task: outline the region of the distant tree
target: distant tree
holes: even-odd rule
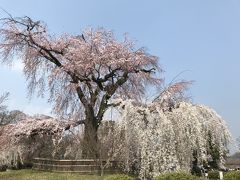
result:
[[[5,102],[8,96],[8,94],[4,94],[0,96],[0,126],[4,125],[5,117],[6,106],[4,104],[4,100]]]
[[[9,92],[5,93],[0,96],[0,111],[2,111],[6,110],[6,105],[4,105],[5,101],[7,100],[9,96]]]
[[[4,104],[7,100],[9,96],[9,93],[8,92],[3,94],[0,96],[0,126],[7,124],[11,121],[9,118],[9,112],[7,110],[7,106]]]
[[[13,111],[6,110],[5,111],[1,111],[0,114],[0,126],[1,126],[13,123],[18,123],[16,122],[20,121],[26,117],[26,114],[21,111],[17,110],[11,110]]]
[[[4,103],[8,100],[9,94],[8,92],[3,94],[0,97],[0,126],[6,125],[11,123],[15,123],[20,120],[25,118],[26,116],[27,115],[22,112],[18,110],[14,110],[10,111],[7,109],[7,107]]]
[[[236,141],[237,141],[237,146],[239,149],[240,151],[240,137],[238,137]]]
[[[82,154],[86,157],[95,156],[97,153],[97,131],[106,110],[113,105],[110,100],[115,97],[130,98],[138,99],[144,94],[145,84],[159,84],[161,80],[152,76],[153,72],[160,69],[158,62],[158,58],[147,53],[145,48],[135,49],[133,43],[126,36],[122,43],[116,40],[112,32],[101,28],[96,30],[90,29],[86,30],[81,34],[77,36],[66,34],[57,37],[48,33],[46,25],[42,22],[38,21],[33,21],[30,17],[14,18],[10,16],[7,18],[3,18],[0,33],[1,39],[0,46],[1,56],[4,62],[11,64],[15,56],[21,57],[24,67],[24,72],[29,83],[28,86],[30,96],[36,89],[39,96],[45,95],[45,89],[49,89],[50,96],[49,101],[54,104],[53,110],[58,114],[63,115],[71,115],[71,118],[76,118],[78,124],[84,124],[85,129],[84,138],[84,142],[89,142]]]

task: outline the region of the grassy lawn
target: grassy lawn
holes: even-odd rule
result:
[[[0,180],[99,180],[101,179],[100,176],[94,175],[80,175],[76,173],[66,173],[46,172],[36,171],[28,169],[23,169],[25,170],[12,170],[5,172],[0,172]]]

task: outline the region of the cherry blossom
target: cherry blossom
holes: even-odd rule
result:
[[[92,146],[86,148],[86,157],[89,153],[87,151],[96,148],[94,146],[97,142],[97,131],[106,110],[113,104],[109,103],[114,97],[131,98],[140,99],[145,91],[146,84],[151,84],[156,85],[161,83],[161,79],[155,77],[153,73],[161,69],[158,64],[158,57],[148,53],[145,48],[136,48],[134,42],[125,36],[122,42],[116,39],[111,31],[106,30],[102,28],[94,29],[85,29],[81,35],[71,35],[66,33],[59,36],[50,34],[45,24],[40,21],[33,21],[30,17],[16,18],[11,17],[2,19],[2,26],[0,30],[1,41],[0,44],[0,50],[3,61],[9,64],[13,63],[13,56],[19,56],[24,65],[24,73],[28,82],[29,95],[31,95],[37,90],[39,96],[43,96],[48,89],[50,93],[49,102],[53,103],[53,111],[60,116],[74,118],[81,120],[85,127],[85,133],[86,141],[91,141]]]

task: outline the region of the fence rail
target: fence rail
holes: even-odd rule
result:
[[[102,169],[105,164],[106,166],[106,161],[97,161],[92,159],[72,160],[60,160],[41,158],[34,158],[33,161],[33,169],[36,170],[46,171],[61,172],[76,172],[84,174],[100,174]],[[110,161],[110,162],[108,166],[104,168],[104,172],[111,173],[119,172],[120,170],[117,165],[119,163],[116,161]]]

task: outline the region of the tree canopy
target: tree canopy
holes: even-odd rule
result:
[[[148,54],[145,48],[140,48],[136,49],[133,42],[126,35],[121,43],[114,36],[112,32],[102,28],[94,29],[86,29],[79,35],[71,35],[67,33],[57,36],[53,35],[49,33],[46,25],[40,21],[33,21],[30,17],[13,18],[10,14],[9,17],[1,19],[2,25],[0,32],[1,41],[0,46],[1,57],[5,63],[12,63],[14,55],[20,57],[24,65],[24,73],[28,81],[28,87],[30,95],[36,90],[40,96],[45,94],[45,89],[50,91],[49,101],[53,103],[53,111],[60,115],[68,116],[80,120],[79,123],[85,124],[85,133],[86,141],[96,144],[97,138],[97,130],[108,107],[114,105],[109,101],[114,97],[131,98],[138,99],[145,93],[145,84],[159,84],[162,80],[153,76],[153,72],[161,70],[158,63],[158,57]],[[88,149],[94,149],[93,146]]]
[[[126,37],[124,38],[123,42],[119,42],[114,36],[112,32],[102,28],[96,29],[85,29],[82,34],[76,36],[68,34],[64,34],[58,37],[54,35],[49,34],[46,26],[43,22],[35,21],[28,17],[18,18],[10,18],[2,19],[3,25],[0,31],[1,37],[1,45],[0,43],[1,54],[5,62],[12,62],[13,56],[19,55],[23,61],[24,65],[24,72],[28,80],[30,94],[34,89],[38,89],[40,94],[44,93],[47,84],[50,90],[50,100],[55,103],[55,109],[58,113],[67,110],[71,107],[73,111],[78,111],[78,101],[80,100],[82,106],[87,107],[88,105],[97,106],[96,104],[104,104],[113,94],[117,93],[126,96],[124,97],[138,98],[144,93],[145,83],[158,83],[160,79],[154,78],[150,73],[160,69],[158,65],[158,58],[147,53],[144,48],[135,49],[133,42]],[[97,111],[98,117],[102,117],[102,111]]]

